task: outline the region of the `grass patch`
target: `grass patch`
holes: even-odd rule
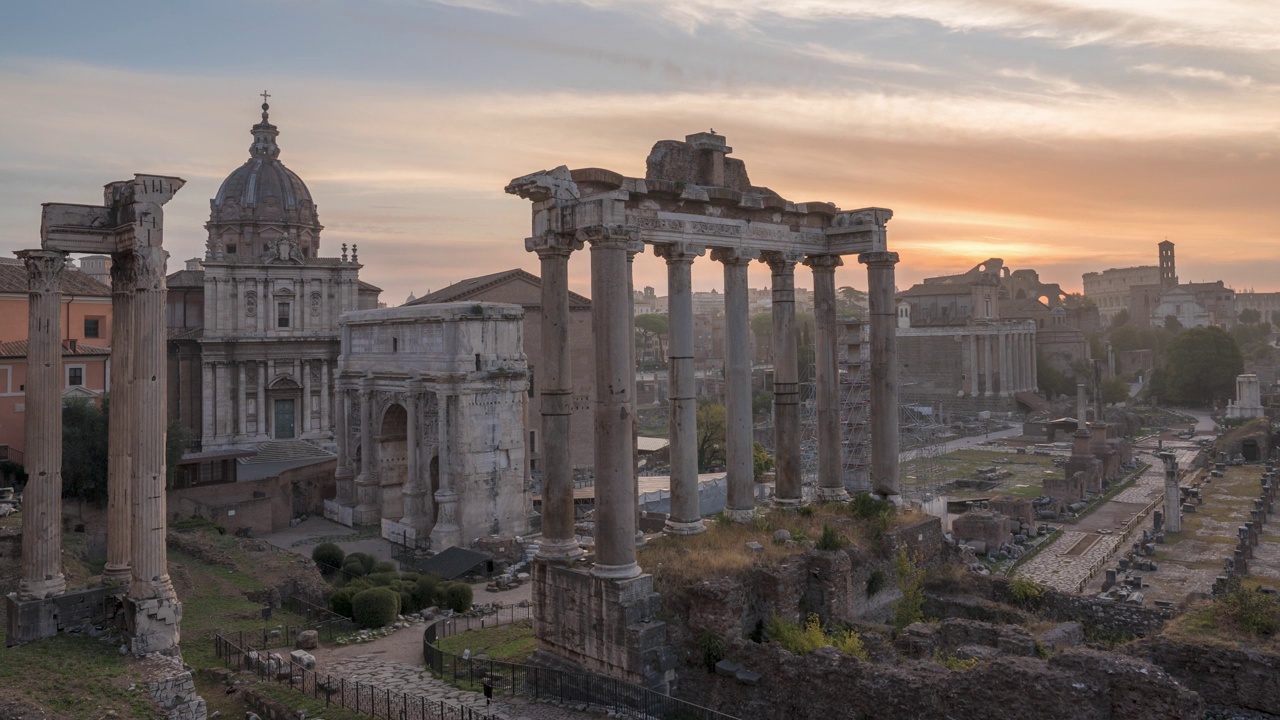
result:
[[[520,621],[511,624],[460,633],[439,641],[439,647],[445,652],[461,656],[466,649],[470,649],[472,659],[481,653],[492,660],[513,663],[525,663],[538,647],[530,621]]]

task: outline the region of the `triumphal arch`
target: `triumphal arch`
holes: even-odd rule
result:
[[[40,248],[18,252],[29,272],[29,351],[25,417],[27,486],[24,492],[22,559],[18,592],[8,597],[9,642],[36,640],[85,620],[86,608],[101,607],[106,596],[122,596],[124,622],[130,650],[136,654],[177,650],[182,607],[168,574],[166,544],[166,264],[168,254],[163,248],[163,207],[186,182],[178,177],[136,174],[133,179],[106,184],[104,205],[44,203]],[[108,543],[103,588],[67,594],[61,559],[62,376],[60,327],[61,279],[68,253],[110,254],[114,326],[111,357],[108,487]]]
[[[875,207],[844,211],[829,202],[791,202],[766,187],[752,186],[743,162],[732,157],[725,138],[710,131],[656,144],[648,156],[645,177],[637,178],[598,168],[571,170],[564,166],[513,179],[505,190],[532,202],[532,233],[524,245],[539,256],[542,276],[542,388],[540,393],[543,452],[543,537],[534,574],[535,629],[542,652],[657,688],[671,679],[651,579],[636,562],[636,494],[633,456],[634,392],[632,263],[648,244],[668,269],[669,325],[671,512],[665,531],[677,535],[703,531],[697,486],[691,267],[703,255],[723,265],[726,326],[727,514],[737,521],[749,520],[754,510],[747,267],[753,261],[767,262],[772,274],[775,446],[777,465],[776,504],[792,507],[804,502],[800,464],[799,378],[794,295],[795,265],[804,264],[813,272],[816,330],[816,389],[819,455],[818,498],[832,501],[847,498],[841,475],[834,272],[849,254],[866,266],[870,312],[872,490],[895,502],[899,496],[894,267],[899,257],[886,246],[886,226],[892,211]],[[595,340],[595,556],[589,570],[577,566],[582,554],[574,534],[572,471],[568,454],[570,426],[572,391],[568,353],[568,264],[571,254],[589,245]]]

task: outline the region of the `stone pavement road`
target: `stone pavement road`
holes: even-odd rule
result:
[[[429,705],[443,701],[448,705],[467,707],[478,713],[485,713],[498,720],[582,720],[598,718],[605,714],[603,710],[581,711],[546,703],[535,703],[525,699],[506,696],[495,697],[490,706],[486,707],[484,697],[479,693],[461,690],[433,677],[423,666],[380,660],[368,655],[358,655],[329,662],[326,667],[317,668],[320,672],[342,677],[349,683],[357,682],[392,691],[425,697]]]

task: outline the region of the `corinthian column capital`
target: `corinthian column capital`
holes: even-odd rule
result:
[[[140,247],[133,250],[135,281],[136,279],[136,289],[140,291],[162,291],[165,287],[166,264],[169,255],[167,251],[157,247]]]
[[[40,250],[24,250],[17,253],[18,257],[24,261],[28,274],[29,293],[36,294],[60,293],[62,273],[66,266],[66,256],[63,252]]]
[[[803,264],[811,268],[815,273],[823,271],[828,272],[834,272],[835,268],[843,266],[843,261],[841,257],[837,255],[807,255],[803,261]]]
[[[761,261],[767,264],[774,273],[783,272],[789,272],[794,270],[794,266],[804,258],[803,253],[796,251],[766,251],[761,253]]]
[[[583,249],[584,242],[572,233],[560,233],[549,231],[541,235],[525,238],[525,250],[536,253],[541,260],[550,257],[568,257],[573,251]]]
[[[621,225],[598,224],[577,229],[576,237],[579,242],[589,243],[593,246],[604,247],[619,247],[630,252],[638,252],[635,246],[639,241],[639,229]]]
[[[705,252],[704,246],[681,242],[677,243],[654,245],[654,255],[665,260],[669,265],[683,263],[690,264],[698,257],[702,256]]]

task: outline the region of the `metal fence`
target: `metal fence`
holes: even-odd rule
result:
[[[495,716],[467,707],[448,704],[441,700],[430,700],[426,697],[346,680],[305,668],[284,657],[274,659],[267,655],[250,650],[217,633],[214,638],[216,653],[226,667],[242,671],[251,671],[261,679],[274,681],[333,706],[344,708],[372,718],[381,718],[387,720],[495,720]]]
[[[462,689],[482,692],[487,696],[523,696],[533,700],[592,705],[621,716],[673,720],[737,720],[731,716],[614,678],[590,673],[575,672],[483,659],[465,658],[443,651],[436,646],[437,625],[427,627],[423,641],[424,661],[434,675]]]
[[[522,621],[532,621],[532,608],[528,606],[523,607],[513,606],[497,607],[492,614],[484,615],[477,617],[461,616],[439,619],[435,624],[437,634],[440,639],[471,630],[490,628]]]

